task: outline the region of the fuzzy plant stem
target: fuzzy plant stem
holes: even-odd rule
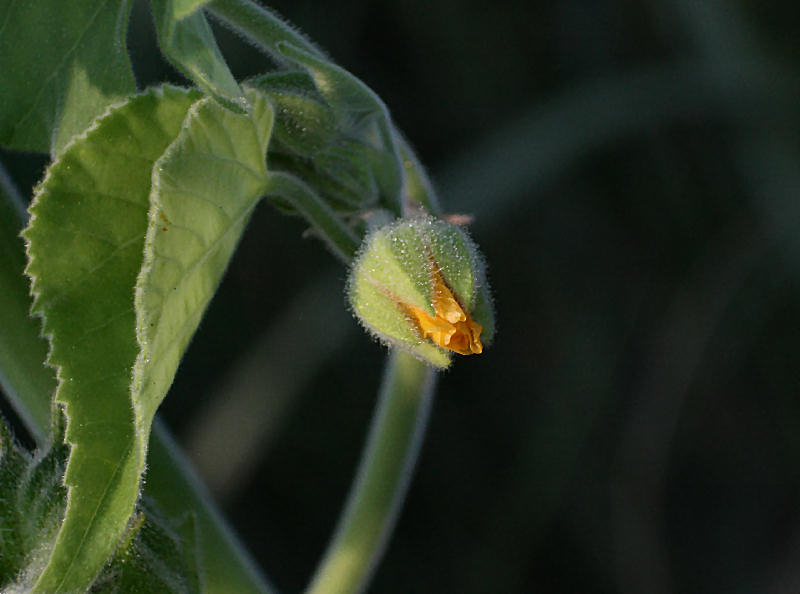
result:
[[[288,201],[314,228],[319,235],[328,245],[334,254],[345,263],[350,263],[356,254],[360,243],[359,239],[344,223],[339,216],[304,183],[293,175],[281,172],[270,172],[266,190],[267,195],[278,196]]]
[[[376,567],[391,533],[407,490],[425,429],[434,392],[435,372],[429,367],[403,351],[394,350],[390,356],[366,446],[357,475],[335,534],[308,589],[306,594],[344,594],[362,591]]]
[[[277,48],[278,43],[287,42],[314,55],[323,56],[322,51],[300,32],[284,21],[272,11],[249,0],[213,0],[206,6],[213,14],[227,23],[238,32],[269,53],[278,61],[284,61],[283,57]]]

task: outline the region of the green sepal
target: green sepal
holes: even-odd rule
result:
[[[275,123],[270,151],[280,150],[280,146],[291,154],[311,158],[330,144],[337,129],[336,120],[333,111],[319,92],[308,74],[301,72],[280,72],[259,76],[248,80],[245,85],[259,90],[268,96],[275,110]]]
[[[440,265],[440,271],[445,282],[456,297],[462,307],[469,313],[473,310],[475,294],[482,267],[482,263],[477,248],[465,232],[459,227],[452,225],[441,220],[428,218],[423,225],[429,225],[431,229],[419,231],[429,238],[428,246],[435,260]]]
[[[382,198],[383,205],[399,215],[402,210],[403,171],[397,144],[398,135],[391,122],[388,110],[379,97],[360,80],[345,70],[318,56],[285,42],[281,42],[276,45],[282,54],[304,68],[314,81],[318,90],[331,106],[346,133],[374,149],[368,155]]]
[[[437,368],[443,369],[449,366],[451,359],[450,353],[428,341],[421,340],[411,320],[404,314],[395,301],[386,296],[366,275],[356,273],[351,280],[348,291],[350,302],[357,317],[368,331],[383,344],[400,348],[409,352],[419,359]]]
[[[425,309],[431,315],[435,314],[431,301],[430,265],[425,256],[425,245],[414,229],[406,225],[394,225],[375,232],[365,240],[366,249],[361,252],[354,266],[359,276],[363,277],[393,299],[408,304]]]

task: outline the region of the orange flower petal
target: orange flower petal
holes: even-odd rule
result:
[[[435,312],[435,318],[419,307],[403,304],[411,317],[416,321],[423,338],[428,338],[439,346],[463,355],[480,354],[483,349],[480,337],[482,326],[471,319],[464,311],[442,279],[435,261],[431,260],[431,276],[433,284],[432,299]]]

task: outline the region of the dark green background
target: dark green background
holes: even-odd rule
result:
[[[800,4],[749,0],[562,0],[551,2],[296,0],[270,4],[379,93],[435,178],[447,212],[475,215],[471,233],[486,254],[497,305],[498,339],[481,357],[461,358],[443,376],[408,500],[370,591],[379,593],[670,592],[782,593],[800,591],[800,240],[800,36]],[[385,353],[349,317],[343,293],[345,273],[317,241],[303,238],[304,224],[261,206],[162,407],[164,415],[204,469],[236,467],[233,476],[206,476],[230,518],[271,579],[284,593],[301,590],[325,547],[353,475],[375,400]],[[179,77],[156,57],[148,8],[136,5],[128,38],[140,86]],[[222,49],[239,78],[265,71],[269,61],[221,29]],[[18,153],[5,158],[20,184],[32,183],[44,163]],[[247,405],[226,429],[209,406],[236,397]],[[267,426],[241,470],[232,445],[250,437],[259,421]],[[237,369],[249,357],[255,362],[244,375]]]

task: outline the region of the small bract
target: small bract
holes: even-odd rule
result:
[[[485,276],[483,260],[476,246],[463,229],[429,216],[416,216],[400,220],[380,228],[368,235],[351,269],[349,283],[349,299],[355,313],[364,326],[384,343],[404,349],[432,365],[441,368],[449,366],[452,352],[464,355],[480,354],[493,337],[494,327],[491,299]]]

